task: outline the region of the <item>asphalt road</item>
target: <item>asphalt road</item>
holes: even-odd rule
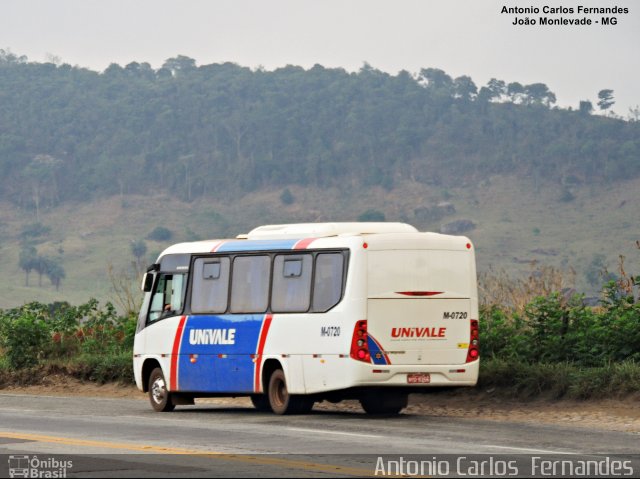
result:
[[[178,407],[173,413],[154,413],[145,401],[122,399],[101,399],[0,394],[0,455],[22,455],[73,460],[73,467],[64,471],[67,476],[216,476],[220,477],[261,476],[373,476],[380,456],[387,458],[412,457],[438,465],[441,458],[455,461],[477,453],[497,461],[518,458],[529,464],[531,455],[559,459],[591,458],[605,455],[622,460],[640,452],[640,435],[553,425],[537,425],[404,414],[393,418],[371,418],[362,413],[315,411],[309,415],[284,417],[260,412],[248,408],[204,405]],[[0,475],[7,475],[9,463],[0,457]],[[633,458],[635,476],[640,472],[637,456]],[[56,469],[55,461],[44,466]]]

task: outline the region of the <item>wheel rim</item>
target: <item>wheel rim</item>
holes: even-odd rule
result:
[[[151,390],[152,397],[155,403],[160,404],[163,402],[166,396],[166,385],[164,379],[161,377],[159,377],[154,380],[152,385]]]
[[[285,382],[282,380],[278,380],[274,386],[274,396],[275,402],[277,406],[282,407],[285,405],[288,395],[288,393]]]

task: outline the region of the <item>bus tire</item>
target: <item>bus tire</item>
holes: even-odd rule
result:
[[[269,401],[269,396],[262,394],[251,395],[251,401],[256,410],[263,412],[273,412]]]
[[[171,393],[168,391],[165,379],[161,368],[158,367],[153,370],[149,378],[148,390],[150,402],[153,409],[158,412],[169,412],[174,410],[175,406],[172,400]]]
[[[307,396],[301,395],[292,395],[288,393],[285,376],[282,369],[276,369],[271,375],[269,382],[267,397],[271,408],[274,413],[279,415],[292,414],[305,414],[311,411],[315,402]]]
[[[360,398],[360,402],[362,407],[367,414],[374,415],[396,415],[408,405],[408,394],[404,393],[382,392],[378,393],[371,393]]]

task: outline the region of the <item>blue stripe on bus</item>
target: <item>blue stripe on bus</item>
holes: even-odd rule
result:
[[[367,343],[369,348],[371,358],[373,363],[379,365],[386,365],[387,363],[384,354],[380,349],[376,341],[374,341],[369,335]]]
[[[189,316],[184,327],[179,360],[179,389],[185,391],[214,392],[253,392],[255,363],[252,357],[256,352],[260,332],[265,316],[261,314],[239,315],[217,315]],[[215,340],[229,340],[230,330],[234,330],[233,344],[202,344]],[[197,355],[194,360],[192,363],[192,355]],[[221,353],[227,357],[220,358]]]
[[[226,242],[219,247],[216,252],[225,252],[271,250],[283,250],[292,249],[295,244],[301,240],[297,239],[283,239],[278,240],[242,240]]]

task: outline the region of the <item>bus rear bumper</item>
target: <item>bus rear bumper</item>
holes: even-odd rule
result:
[[[431,387],[458,386],[476,386],[479,372],[479,359],[472,362],[460,365],[373,365],[364,363],[355,365],[356,370],[354,386],[414,387],[418,388]]]

